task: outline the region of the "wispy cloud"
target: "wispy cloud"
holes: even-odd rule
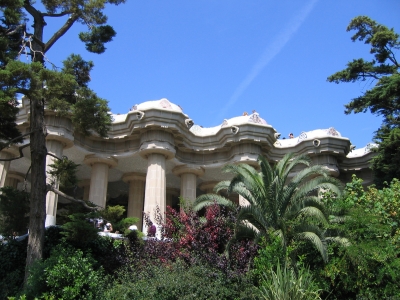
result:
[[[225,116],[227,111],[232,105],[236,103],[239,98],[248,87],[253,81],[262,71],[268,64],[284,47],[297,31],[308,16],[317,2],[319,0],[310,0],[299,12],[276,37],[266,48],[262,55],[252,68],[249,73],[236,89],[230,98],[228,103],[222,108],[218,117],[219,122]]]

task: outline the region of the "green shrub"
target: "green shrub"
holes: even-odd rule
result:
[[[219,271],[205,266],[206,265],[190,266],[181,261],[167,265],[158,265],[160,266],[149,265],[142,271],[134,274],[134,270],[126,270],[120,274],[118,282],[115,282],[105,294],[105,299],[150,299],[154,300],[183,299],[197,300],[206,299],[214,300],[227,299],[257,299],[257,289],[250,282],[247,276],[229,278]]]
[[[138,224],[139,220],[139,218],[133,217],[127,217],[129,218],[125,218],[120,221],[114,226],[114,230],[117,231],[117,230],[126,235],[132,230],[128,229],[131,225],[136,224]]]
[[[378,191],[373,185],[364,191],[361,180],[354,176],[352,182],[347,183],[344,197],[328,199],[332,206],[346,211],[346,217],[342,221],[331,225],[330,230],[335,230],[348,239],[351,244],[345,247],[334,244],[330,245],[330,260],[324,268],[317,271],[318,279],[325,287],[327,296],[333,299],[356,299],[360,298],[371,299],[388,299],[400,295],[400,236],[398,211],[400,207],[400,182],[395,178],[390,185]]]
[[[25,266],[26,255],[27,245],[27,239],[20,242],[13,240],[10,241],[6,244],[0,244],[0,299],[6,299],[7,296],[16,295],[20,290],[23,283]]]
[[[106,220],[111,223],[112,223],[113,227],[119,222],[123,219],[123,216],[125,212],[125,208],[123,206],[119,205],[114,205],[116,206],[107,206],[104,210],[100,211],[100,215]]]
[[[98,238],[98,230],[90,223],[86,219],[84,214],[78,213],[80,214],[75,214],[68,216],[70,221],[66,223],[61,227],[65,230],[62,234],[65,236],[66,241],[79,248],[85,249],[91,243]]]
[[[271,272],[275,269],[279,262],[284,264],[287,259],[287,253],[284,252],[282,245],[282,241],[279,236],[276,235],[272,232],[268,232],[266,236],[261,239],[260,246],[258,250],[257,255],[254,259],[252,273],[255,277],[256,281],[260,281],[265,273],[269,276]]]
[[[84,255],[82,251],[73,248],[65,244],[60,244],[52,251],[51,255],[48,259],[36,263],[32,269],[28,281],[28,289],[25,291],[28,298],[41,297],[53,297],[56,299],[92,299],[101,298],[104,287],[107,283],[102,270],[95,270],[94,266],[96,262],[92,258],[90,254]]]

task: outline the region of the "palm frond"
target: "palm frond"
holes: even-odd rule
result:
[[[223,190],[227,190],[230,184],[230,181],[226,180],[225,181],[221,181],[214,186],[213,190],[216,194],[217,193]]]
[[[324,262],[327,262],[328,260],[327,246],[325,238],[322,231],[317,227],[315,226],[306,225],[305,227],[309,230],[305,230],[294,235],[294,238],[298,240],[305,240],[311,242],[314,247],[320,252],[322,258],[323,258]],[[296,231],[300,229],[301,228],[297,226]]]
[[[242,224],[238,224],[235,229],[235,236],[237,240],[246,239],[254,240],[254,239],[258,234],[260,231],[256,228],[252,226],[248,223],[240,223]]]
[[[261,211],[256,207],[252,205],[248,205],[250,206],[241,207],[237,216],[237,224],[246,223],[256,228],[260,231],[266,231],[267,228],[272,226],[270,218],[268,213],[266,212]]]
[[[319,208],[311,206],[308,206],[301,209],[297,212],[297,216],[296,216],[299,221],[304,221],[304,219],[310,219],[314,221],[316,221],[327,226],[329,223],[325,215]]]
[[[222,196],[215,194],[203,194],[196,198],[196,199],[193,205],[193,210],[198,211],[205,207],[207,207],[216,204],[221,205],[227,207],[231,209],[236,209],[237,205],[228,199]]]

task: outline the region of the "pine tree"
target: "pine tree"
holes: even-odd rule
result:
[[[46,54],[57,41],[76,23],[87,24],[88,31],[79,34],[80,40],[84,42],[88,51],[100,54],[106,50],[104,44],[112,40],[116,33],[111,26],[106,24],[108,18],[103,12],[106,4],[119,5],[127,0],[44,0],[40,1],[46,12],[39,10],[37,2],[32,0],[0,0],[0,8],[2,12],[0,34],[0,83],[1,87],[0,102],[1,120],[0,125],[0,139],[8,141],[0,145],[0,150],[13,143],[21,141],[22,137],[16,127],[15,118],[18,111],[16,97],[22,94],[30,100],[30,113],[29,144],[31,156],[31,185],[29,235],[25,279],[27,279],[29,268],[36,260],[42,258],[46,213],[45,209],[46,195],[48,188],[46,184],[46,139],[45,108],[56,110],[57,114],[70,116],[76,130],[86,134],[93,130],[104,138],[111,123],[107,101],[100,98],[86,86],[90,79],[89,73],[93,66],[93,62],[87,62],[77,55],[72,55],[64,62],[64,66],[61,71],[50,70],[46,68]],[[43,33],[46,25],[45,18],[62,18],[66,19],[65,23],[45,42]],[[23,63],[17,59],[21,53],[25,53],[32,59],[30,64]],[[33,32],[29,32],[28,28],[33,28]],[[31,19],[33,24],[28,24]]]
[[[390,182],[394,178],[400,178],[400,76],[400,63],[396,57],[400,48],[400,42],[399,35],[392,29],[380,24],[366,16],[360,16],[353,19],[347,27],[347,31],[355,30],[355,34],[351,37],[352,41],[362,41],[366,44],[371,46],[370,52],[374,57],[370,62],[363,59],[355,59],[347,64],[347,68],[328,77],[327,81],[337,83],[346,82],[369,81],[374,82],[375,86],[369,90],[365,91],[363,95],[351,100],[345,107],[345,114],[365,112],[369,110],[374,114],[383,116],[383,122],[381,126],[375,133],[374,139],[378,143],[379,147],[375,150],[377,153],[372,162],[372,167],[375,174],[375,181],[379,187],[382,187],[384,181]]]

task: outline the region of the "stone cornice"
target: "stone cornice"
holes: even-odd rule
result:
[[[376,154],[375,152],[368,152],[363,156],[348,158],[346,158],[342,160],[340,166],[340,170],[345,172],[356,171],[364,169],[369,169],[371,164],[370,162],[371,160]]]
[[[126,157],[133,156],[138,153],[145,158],[151,153],[161,153],[168,159],[176,158],[180,163],[217,167],[227,163],[238,162],[244,162],[252,164],[257,160],[258,155],[262,154],[272,161],[280,160],[286,153],[291,152],[313,156],[318,156],[326,154],[336,157],[339,163],[343,160],[348,166],[350,161],[361,161],[364,166],[369,164],[362,158],[347,158],[351,145],[349,140],[340,136],[334,129],[319,130],[317,138],[312,138],[316,133],[299,136],[295,143],[286,141],[280,145],[281,140],[276,139],[278,134],[274,128],[266,123],[243,121],[241,117],[226,120],[219,126],[215,126],[212,130],[205,128],[190,131],[191,126],[197,126],[186,122],[191,118],[166,99],[161,99],[157,105],[139,104],[137,110],[133,110],[124,115],[115,115],[116,120],[112,123],[108,138],[102,138],[97,135],[85,136],[74,131],[71,121],[68,117],[59,117],[52,111],[46,110],[47,139],[60,140],[66,148],[76,146],[86,152],[96,153],[101,157],[116,155]],[[25,131],[29,123],[29,99],[23,98],[17,121],[21,130]],[[156,137],[154,132],[158,132],[162,138]],[[161,101],[168,106],[161,106]]]

